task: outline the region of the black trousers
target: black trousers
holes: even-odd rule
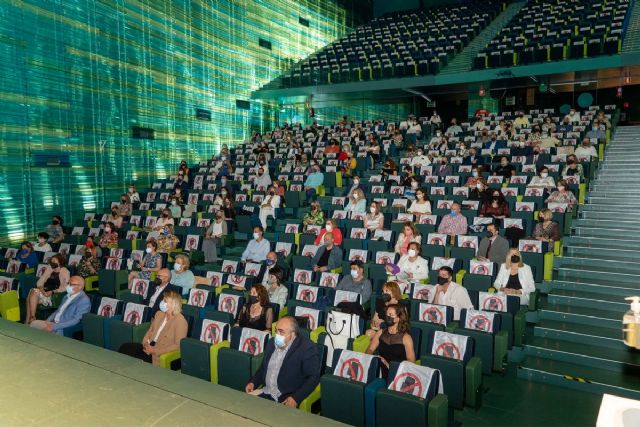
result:
[[[140,343],[130,343],[125,343],[121,345],[118,351],[129,356],[137,358],[149,363],[153,362],[152,361],[152,356],[145,353],[143,349],[143,345]]]

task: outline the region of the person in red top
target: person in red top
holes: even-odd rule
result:
[[[510,210],[509,205],[506,201],[502,193],[498,189],[494,189],[492,195],[491,199],[486,201],[481,207],[479,217],[491,217],[495,219],[502,219],[510,217]]]
[[[316,245],[320,245],[324,242],[323,237],[325,233],[330,232],[334,235],[334,245],[339,246],[341,245],[343,238],[342,233],[339,227],[338,228],[333,219],[327,219],[326,226],[321,230],[316,239],[314,243]]]

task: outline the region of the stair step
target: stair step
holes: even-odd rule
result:
[[[588,219],[578,218],[573,221],[572,227],[592,227],[599,228],[631,230],[637,230],[639,223],[637,217],[634,219],[615,218],[607,219]]]
[[[640,284],[619,283],[610,281],[604,278],[599,281],[594,280],[586,281],[583,279],[572,279],[554,280],[551,285],[554,290],[558,289],[569,290],[583,290],[595,294],[616,295],[623,298],[640,294]]]
[[[541,338],[545,338],[566,341],[580,344],[597,346],[614,349],[627,350],[625,345],[621,338],[621,333],[620,329],[608,328],[602,328],[567,322],[563,322],[548,320],[542,320],[534,327],[534,336]]]
[[[569,246],[573,245],[593,248],[595,253],[599,249],[603,248],[610,249],[620,249],[622,250],[637,247],[637,240],[623,239],[618,239],[614,240],[606,237],[586,236],[574,236],[576,235],[566,238],[566,245]]]
[[[527,356],[518,368],[518,378],[553,384],[568,388],[599,394],[606,393],[634,399],[640,399],[640,376],[627,375],[623,373],[590,367],[585,367],[569,363],[537,357]],[[577,378],[585,380],[580,382]]]
[[[558,259],[559,267],[557,268],[573,268],[577,269],[582,268],[587,271],[600,271],[605,273],[618,274],[627,274],[636,277],[640,269],[640,265],[637,261],[631,260],[621,260],[613,261],[609,259],[605,259],[599,258],[597,253],[590,257],[579,257],[565,256]]]
[[[640,227],[635,233],[629,230],[623,228],[609,229],[604,229],[596,227],[572,227],[575,235],[582,236],[593,237],[597,237],[620,238],[629,240],[638,239],[635,241],[640,241]]]
[[[605,348],[597,346],[592,346],[566,341],[547,338],[533,337],[525,346],[525,354],[532,356],[545,358],[563,362],[574,363],[590,367],[612,371],[629,373],[630,372],[640,373],[640,353],[633,352],[625,348],[621,349],[609,348]]]
[[[609,310],[620,313],[620,319],[629,308],[629,303],[624,299],[625,297],[618,295],[609,295],[591,292],[587,290],[578,290],[556,289],[552,289],[548,295],[548,303],[556,305],[567,305],[576,307],[580,307]]]
[[[621,326],[622,317],[620,313],[608,310],[573,306],[558,304],[554,304],[547,302],[542,302],[539,314],[541,319],[545,319],[586,324],[601,327],[611,327],[613,328]]]
[[[602,248],[595,249],[587,246],[582,246],[578,244],[570,243],[571,244],[564,245],[565,257],[574,257],[586,259],[603,260],[618,261],[623,261],[640,263],[640,249]]]
[[[562,280],[571,280],[582,279],[583,281],[590,282],[601,280],[608,280],[615,281],[619,283],[625,283],[629,286],[638,283],[637,275],[631,274],[609,272],[593,269],[586,269],[581,266],[572,266],[568,265],[556,268],[557,274],[557,279]]]

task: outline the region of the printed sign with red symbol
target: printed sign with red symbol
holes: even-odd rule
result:
[[[457,238],[457,242],[459,247],[470,248],[477,250],[478,242],[478,237],[476,236],[472,236],[458,235]]]
[[[308,319],[309,325],[309,330],[314,330],[318,326],[319,310],[314,309],[300,306],[296,306],[295,311],[295,317],[303,317]]]
[[[467,336],[458,335],[441,331],[435,331],[432,349],[432,354],[461,361],[465,352],[468,340]]]
[[[447,237],[445,234],[435,233],[429,233],[428,236],[427,243],[431,245],[439,245],[443,246],[446,245],[446,241]]]
[[[198,307],[205,307],[208,297],[209,291],[201,289],[194,288],[190,289],[188,304]]]
[[[294,283],[308,284],[311,282],[312,276],[312,271],[300,269],[295,269],[294,272]]]
[[[141,325],[145,307],[145,306],[140,304],[128,303],[126,306],[123,318],[125,322],[136,325]]]
[[[372,360],[374,356],[368,355],[363,353],[359,353],[347,350],[342,350],[340,357],[334,369],[334,375],[354,381],[362,382],[366,382],[366,377]]]
[[[493,327],[493,322],[495,314],[496,313],[492,313],[474,310],[467,310],[466,317],[465,328],[475,330],[486,332],[491,332]]]
[[[224,330],[228,325],[228,324],[221,322],[208,319],[203,319],[201,332],[200,337],[200,341],[211,344],[217,344],[224,339]]]
[[[302,255],[306,257],[314,257],[320,246],[314,245],[305,245],[303,248]]]
[[[255,277],[259,274],[262,267],[261,264],[255,263],[247,262],[245,266],[245,275]]]
[[[447,325],[446,316],[446,306],[434,304],[420,303],[420,317],[421,321],[437,324],[443,325]]]
[[[420,224],[424,224],[435,225],[435,224],[437,220],[437,216],[436,215],[432,215],[422,214],[424,215],[420,215],[419,222]]]
[[[493,272],[494,265],[492,262],[488,261],[470,260],[470,272],[471,274],[492,276]]]
[[[523,239],[519,241],[518,248],[520,252],[535,253],[542,253],[542,242],[537,240],[529,240]]]
[[[236,272],[238,263],[237,261],[224,260],[222,266],[222,272],[227,273],[232,273]]]
[[[535,206],[534,202],[516,202],[515,207],[516,211],[519,212],[533,212],[535,208]]]
[[[245,276],[234,274],[229,274],[227,278],[227,283],[234,287],[245,287],[247,277]]]
[[[133,295],[134,294],[139,295],[143,297],[144,298],[146,298],[148,292],[149,282],[148,280],[147,280],[136,278],[133,282],[131,290]]]
[[[193,251],[197,250],[199,242],[199,236],[195,235],[187,235],[185,246],[185,250],[189,251]]]
[[[255,356],[263,352],[263,344],[269,335],[267,332],[253,329],[249,328],[243,328],[240,339],[240,350],[247,353]]]
[[[114,316],[116,312],[117,305],[119,301],[116,299],[106,297],[102,297],[98,311],[98,315],[104,317],[110,318]]]
[[[350,234],[350,238],[353,239],[365,239],[367,235],[367,229],[365,228],[352,228]]]
[[[550,202],[552,203],[548,203],[547,208],[553,212],[554,213],[564,213],[566,212],[568,208],[568,204],[566,203],[556,203]]]
[[[319,285],[323,287],[334,288],[335,288],[338,282],[339,276],[340,275],[336,273],[324,272],[321,275]]]
[[[0,293],[2,293],[7,292],[12,290],[13,279],[12,278],[4,277],[0,277]]]
[[[299,229],[300,225],[298,224],[287,224],[286,226],[285,233],[294,234],[299,232]]]
[[[445,266],[451,268],[453,270],[456,259],[454,258],[434,257],[432,263],[432,270],[439,270],[440,268]]]
[[[505,294],[499,293],[479,292],[479,306],[481,310],[499,312],[507,312],[507,297]]]
[[[220,272],[215,272],[209,271],[206,273],[206,277],[211,280],[210,281],[211,286],[217,287],[222,285],[224,282],[224,273]]]
[[[338,306],[341,303],[358,302],[360,294],[356,292],[346,291],[342,290],[338,290],[335,292],[334,305]]]
[[[525,196],[528,197],[539,197],[543,195],[543,191],[545,190],[538,188],[528,187],[525,191]]]
[[[416,283],[413,288],[413,293],[412,295],[413,299],[428,301],[431,299],[431,295],[433,294],[433,289],[436,287],[433,285],[422,284]]]
[[[218,310],[221,311],[235,315],[237,311],[239,297],[236,295],[222,294],[219,299],[218,306]]]
[[[366,262],[367,256],[367,252],[366,250],[356,249],[351,249],[349,253],[349,261],[351,262],[356,261],[360,261],[364,263]]]
[[[317,299],[318,288],[312,286],[304,285],[299,285],[297,290],[296,299],[299,301],[307,302],[311,303],[315,303]]]

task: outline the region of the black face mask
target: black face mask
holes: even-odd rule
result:
[[[510,259],[512,263],[516,263],[516,264],[520,262],[520,257],[516,255],[512,255]]]
[[[162,284],[162,280],[160,278],[156,278],[153,282],[156,286],[160,286]]]
[[[492,196],[492,200],[494,201],[498,201],[500,199],[499,196],[494,196],[496,195]]]
[[[493,233],[491,231],[487,231],[486,234],[486,235],[488,238],[492,238],[493,237]]]
[[[59,264],[57,263],[51,262],[50,265],[51,268],[54,269],[55,269],[59,267]]]
[[[252,304],[254,304],[258,302],[258,300],[256,296],[251,295],[249,299],[249,303]]]
[[[390,301],[391,299],[391,295],[387,294],[382,294],[381,298],[384,303],[385,301],[385,303]]]
[[[438,277],[437,279],[437,283],[440,285],[444,285],[448,283],[450,279],[442,277]]]
[[[387,315],[386,317],[385,315],[385,323],[389,326],[390,326],[394,324],[394,319],[391,317]]]
[[[544,222],[544,218],[540,216],[539,216],[537,220],[538,222],[542,223]]]
[[[57,220],[53,220],[52,223],[54,225],[58,225],[59,223],[59,221]]]

